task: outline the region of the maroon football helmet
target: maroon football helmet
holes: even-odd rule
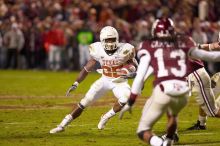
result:
[[[151,32],[153,37],[164,38],[170,37],[174,35],[175,31],[174,28],[174,24],[172,20],[168,18],[162,18],[164,19],[159,19],[155,20],[155,21],[152,26],[152,32]]]

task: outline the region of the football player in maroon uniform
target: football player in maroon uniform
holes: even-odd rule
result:
[[[194,43],[188,38],[178,38],[175,36],[174,25],[171,19],[163,18],[165,19],[156,20],[152,27],[152,31],[153,39],[142,42],[140,49],[137,54],[140,59],[140,62],[138,67],[137,76],[136,76],[133,84],[140,85],[139,83],[143,82],[144,77],[147,71],[150,64],[153,68],[155,74],[154,89],[151,97],[147,101],[145,105],[143,110],[141,119],[138,128],[137,132],[139,137],[144,141],[154,146],[158,145],[171,145],[172,143],[173,136],[176,130],[177,125],[177,121],[176,119],[178,114],[187,102],[189,88],[184,78],[187,73],[187,55],[192,47],[194,47]],[[152,129],[153,126],[165,112],[168,112],[169,118],[168,122],[167,135],[167,139],[163,140],[159,137],[153,134]],[[132,102],[136,97],[136,95],[132,95],[128,102]]]
[[[137,132],[139,137],[144,141],[154,146],[165,145],[172,145],[173,141],[173,136],[176,130],[177,124],[177,116],[181,109],[186,105],[188,96],[188,92],[190,89],[185,80],[186,75],[192,72],[192,69],[189,68],[189,57],[194,58],[202,57],[207,58],[200,50],[198,50],[193,40],[189,37],[183,36],[179,36],[175,35],[174,25],[171,19],[164,18],[166,19],[160,19],[155,21],[152,28],[152,33],[153,37],[151,40],[147,40],[141,43],[140,48],[137,54],[140,60],[136,76],[132,86],[131,94],[128,103],[131,106],[134,102],[141,88],[148,70],[149,66],[153,67],[155,78],[154,85],[154,89],[151,97],[147,101],[144,107],[142,115]],[[152,133],[152,127],[165,112],[167,112],[168,116],[167,135],[165,141]],[[216,60],[216,58],[220,59],[220,53],[212,53],[212,54]]]
[[[207,115],[209,116],[216,117],[220,117],[220,112],[219,108],[220,102],[219,98],[214,97],[216,96],[213,92],[212,88],[214,88],[216,84],[219,79],[219,73],[215,74],[211,79],[207,72],[204,68],[203,64],[200,60],[200,64],[199,62],[194,60],[190,62],[192,67],[193,72],[188,76],[188,80],[191,86],[192,95],[196,98],[197,102],[199,105],[199,114],[197,122],[193,126],[188,128],[188,130],[204,130],[206,129],[206,125]],[[210,44],[204,44],[198,45],[200,49],[212,51],[213,50],[220,50],[220,35],[218,41]]]

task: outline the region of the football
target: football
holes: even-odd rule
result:
[[[132,62],[131,64],[127,64],[122,67],[120,73],[121,74],[125,75],[136,71],[136,68],[134,64]]]

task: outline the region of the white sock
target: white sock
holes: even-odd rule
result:
[[[201,126],[205,126],[206,124],[207,116],[203,117],[205,116],[201,116],[199,115],[198,119],[200,122],[200,123]]]
[[[66,127],[73,119],[71,115],[69,114],[67,115],[66,115],[64,119],[62,121],[59,126],[64,127]]]
[[[113,109],[113,108],[107,112],[103,117],[103,118],[108,119],[112,117],[116,114]]]
[[[163,146],[172,145],[173,145],[173,141],[174,142],[172,139],[168,138],[166,138],[163,142]]]
[[[157,136],[152,136],[150,140],[150,145],[153,146],[161,146],[163,144],[163,140]]]

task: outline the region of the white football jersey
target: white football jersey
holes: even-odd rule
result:
[[[108,55],[105,51],[104,47],[102,46],[101,42],[96,42],[92,44],[89,47],[90,54],[92,58],[99,62],[103,70],[102,74],[105,76],[109,77],[116,78],[120,76],[118,73],[122,67],[122,66],[126,64],[128,60],[132,59],[135,55],[135,51],[134,46],[128,43],[120,43],[118,44],[118,48],[114,54],[110,55]]]

